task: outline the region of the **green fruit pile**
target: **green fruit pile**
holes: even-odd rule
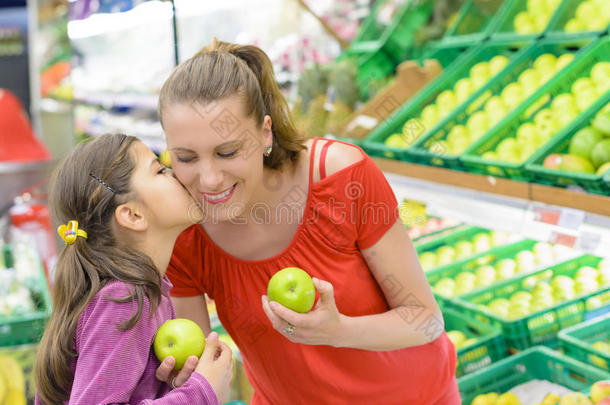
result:
[[[610,356],[610,340],[599,340],[592,343],[593,348],[602,352]],[[594,364],[601,368],[608,369],[608,363],[603,358],[589,353],[588,357],[589,361]]]
[[[470,346],[478,342],[478,341],[475,337],[468,338],[464,332],[457,330],[452,330],[447,332],[447,336],[452,342],[457,350]]]
[[[522,162],[528,158],[560,130],[574,120],[579,114],[585,110],[610,88],[610,62],[598,62],[592,69],[590,77],[581,77],[574,82],[571,87],[571,92],[562,93],[552,98],[549,108],[544,108],[536,114],[531,122],[526,122],[519,126],[515,137],[505,138],[499,143],[494,151],[485,152],[482,156],[484,159],[518,163]]]
[[[589,126],[583,128],[576,132],[571,138],[567,154],[551,154],[545,158],[543,165],[544,167],[582,173],[594,173],[601,175],[610,170],[610,103],[598,113]]]
[[[478,267],[473,271],[463,271],[459,273],[453,278],[445,277],[439,280],[433,287],[433,291],[442,296],[448,298],[459,296],[469,293],[478,288],[490,286],[497,282],[504,280],[532,271],[541,266],[550,265],[562,257],[562,253],[557,248],[547,243],[541,242],[534,245],[533,250],[523,250],[519,252],[512,258],[507,258],[499,260],[492,265],[483,265]]]
[[[424,252],[419,255],[420,262],[424,271],[428,271],[437,267],[451,264],[455,262],[466,258],[477,253],[483,252],[495,246],[499,246],[508,242],[510,238],[506,233],[499,231],[493,231],[489,232],[480,232],[474,235],[471,240],[461,240],[452,245],[448,245],[442,246],[435,250]]]
[[[434,102],[424,107],[419,117],[415,117],[406,121],[403,127],[402,132],[390,135],[384,142],[386,146],[396,148],[406,148],[412,145],[422,134],[426,132],[448,115],[457,107],[464,102],[473,94],[493,77],[507,66],[509,62],[508,56],[498,55],[487,61],[480,62],[471,67],[468,77],[461,78],[457,81],[452,89],[445,90],[438,94]]]
[[[610,8],[608,5],[607,0],[585,0],[577,7],[573,18],[567,21],[564,27],[565,32],[599,31],[605,29],[610,23]]]
[[[509,298],[499,298],[492,300],[488,305],[480,307],[502,318],[510,320],[520,319],[533,313],[550,308],[561,302],[571,300],[579,296],[593,293],[602,288],[610,285],[610,263],[601,262],[597,269],[589,266],[583,266],[571,277],[564,275],[554,275],[553,270],[546,271],[526,282],[532,287],[513,293]],[[610,304],[610,294],[605,294],[601,297],[592,297],[586,301],[587,310],[591,310]]]
[[[445,139],[430,145],[430,149],[441,150],[451,155],[457,155],[462,153],[472,144],[507,116],[510,112],[524,101],[558,72],[573,60],[573,54],[567,53],[558,57],[552,54],[546,53],[536,58],[530,67],[522,71],[516,80],[505,87],[499,95],[490,97],[485,103],[483,109],[475,112],[470,116],[465,125],[457,125],[452,128]],[[495,152],[488,152],[482,157],[491,160],[521,158],[521,149],[529,152],[548,140],[543,132],[539,134],[528,129],[523,129],[519,142],[511,141],[514,145],[505,145]]]
[[[528,0],[526,10],[521,12],[516,15],[513,21],[513,25],[516,32],[523,35],[540,33],[545,29],[553,14],[558,6],[562,2],[559,0]]]

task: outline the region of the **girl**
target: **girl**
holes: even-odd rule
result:
[[[41,342],[35,369],[37,388],[36,404],[150,404],[219,404],[227,394],[232,373],[232,357],[230,349],[219,341],[215,332],[209,335],[204,352],[199,361],[193,355],[180,378],[187,380],[175,390],[157,380],[154,372],[160,364],[151,348],[157,330],[165,321],[176,317],[169,296],[170,285],[165,273],[176,238],[190,224],[201,216],[201,211],[183,187],[144,144],[133,137],[122,135],[105,135],[78,146],[63,162],[54,176],[51,189],[50,202],[56,220],[67,225],[60,227],[60,234],[66,243],[58,258],[53,293],[54,310]],[[174,364],[174,359],[167,359],[168,364]],[[197,366],[191,375],[194,362]]]
[[[177,315],[197,321],[204,331],[211,329],[203,293],[210,295],[215,301],[220,320],[239,347],[248,376],[254,388],[252,405],[319,404],[453,405],[461,403],[455,378],[456,352],[444,331],[443,319],[405,229],[398,217],[397,200],[383,174],[362,150],[352,145],[324,139],[305,140],[295,132],[287,105],[278,88],[269,59],[260,48],[215,41],[176,68],[160,90],[159,110],[176,176],[203,206],[204,220],[184,231],[177,241],[167,274],[174,285],[172,293]],[[313,276],[320,297],[310,314],[298,314],[266,298],[268,279],[283,267],[301,267]],[[163,364],[158,372],[163,377],[169,368]]]

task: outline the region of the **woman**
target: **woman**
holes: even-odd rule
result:
[[[205,221],[184,231],[177,241],[167,274],[173,284],[172,294],[177,315],[195,320],[207,334],[211,329],[203,293],[215,300],[220,321],[241,350],[247,375],[254,388],[252,404],[459,404],[455,375],[456,351],[444,332],[442,316],[417,259],[416,253],[398,216],[397,201],[382,173],[362,150],[352,145],[322,139],[304,140],[297,135],[286,104],[275,81],[270,60],[259,48],[216,41],[177,67],[161,89],[158,113],[165,131],[176,176],[202,205]],[[311,312],[300,315],[274,302],[270,303],[265,295],[269,278],[283,267],[301,267],[313,277],[319,298]],[[170,369],[162,364],[157,375],[164,378]]]

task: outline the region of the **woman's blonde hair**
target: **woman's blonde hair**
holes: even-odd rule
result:
[[[275,79],[272,65],[267,55],[257,46],[232,44],[214,39],[210,45],[203,48],[196,54],[176,67],[161,89],[159,100],[159,118],[163,124],[163,112],[169,105],[181,103],[199,103],[206,104],[238,94],[243,98],[247,116],[253,116],[259,126],[263,124],[264,116],[269,115],[272,121],[273,142],[271,155],[263,157],[265,167],[277,169],[287,160],[295,162],[300,151],[305,149],[304,143],[305,139],[299,135],[292,121],[290,111]]]

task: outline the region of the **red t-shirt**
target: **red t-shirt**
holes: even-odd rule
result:
[[[194,225],[183,232],[177,241],[167,274],[174,285],[171,294],[177,297],[195,296],[207,293],[215,302],[220,321],[239,347],[249,380],[254,388],[252,405],[321,404],[345,405],[366,404],[395,404],[428,405],[442,402],[446,405],[459,403],[455,382],[456,352],[445,333],[429,344],[385,352],[292,343],[274,329],[262,309],[261,296],[265,294],[270,277],[284,267],[296,266],[304,269],[313,277],[328,281],[334,286],[335,301],[340,313],[351,317],[383,313],[390,309],[380,287],[369,270],[360,250],[373,246],[398,219],[397,201],[385,177],[370,158],[363,153],[363,159],[329,176],[323,175],[326,143],[321,154],[321,180],[312,184],[313,157],[310,166],[309,190],[303,219],[291,243],[280,253],[267,259],[251,261],[233,257],[216,245],[199,225]],[[425,321],[413,314],[414,321],[426,328]]]

